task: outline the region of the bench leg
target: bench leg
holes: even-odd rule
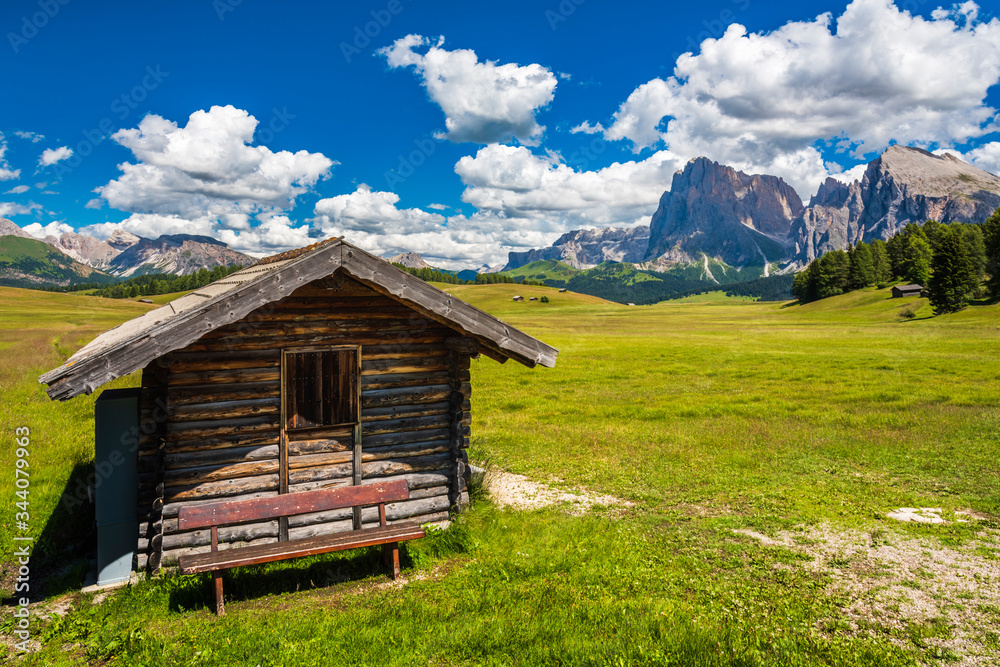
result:
[[[400,573],[399,556],[398,543],[383,544],[383,558],[385,565],[389,568],[391,576],[394,580],[397,579]]]
[[[225,611],[223,595],[222,571],[215,571],[213,574],[213,579],[215,599],[215,608],[217,616],[221,616],[225,615]]]

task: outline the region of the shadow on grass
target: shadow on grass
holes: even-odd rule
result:
[[[381,547],[369,547],[364,549],[266,564],[241,567],[223,572],[223,589],[226,603],[243,602],[275,595],[327,588],[335,584],[363,581],[369,577],[388,574],[382,559]],[[214,592],[211,573],[185,577],[186,583],[171,590],[168,608],[173,612],[203,609],[214,610]],[[400,565],[403,570],[413,568],[413,561],[404,544],[400,544]]]
[[[95,510],[86,492],[86,480],[93,471],[93,463],[75,465],[60,496],[60,500],[48,518],[38,538],[33,542],[15,543],[15,550],[27,543],[31,548],[29,561],[28,596],[33,601],[80,589],[90,569],[90,560],[96,558],[96,545]],[[4,596],[0,603],[8,606],[24,595],[24,591],[14,593],[14,586],[5,587]],[[13,568],[13,577],[17,576],[19,564],[16,557],[8,566]],[[11,575],[5,572],[5,581]]]

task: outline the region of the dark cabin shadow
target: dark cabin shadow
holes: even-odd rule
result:
[[[96,558],[96,547],[95,508],[87,491],[87,479],[94,471],[93,462],[75,464],[62,493],[58,503],[48,518],[38,538],[33,543],[21,542],[14,545],[15,551],[23,544],[31,544],[28,579],[30,600],[34,601],[78,590],[83,586]],[[14,593],[14,586],[10,586],[9,590],[4,590],[2,604],[8,606],[25,593]],[[16,578],[19,564],[16,555],[12,562],[5,564],[5,569],[12,568],[13,577]],[[4,580],[12,576],[5,572]]]
[[[387,567],[383,564],[380,546],[306,558],[292,559],[275,563],[236,568],[223,572],[223,589],[226,603],[243,602],[275,595],[328,588],[332,585],[360,581],[372,576],[388,576]],[[169,598],[169,611],[179,612],[203,609],[214,610],[214,597],[211,573],[185,576],[186,583],[174,587]],[[413,562],[404,544],[400,544],[400,565],[403,570],[413,567]]]

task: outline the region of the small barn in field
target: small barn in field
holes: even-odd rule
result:
[[[920,296],[924,288],[918,284],[912,284],[908,285],[898,285],[891,288],[892,298],[899,298],[915,296]]]
[[[328,487],[407,479],[411,492],[410,500],[387,507],[388,519],[436,523],[467,503],[467,456],[471,417],[470,360],[482,354],[501,363],[511,359],[528,366],[554,366],[559,351],[339,238],[271,257],[101,334],[59,367],[40,377],[52,399],[65,400],[93,391],[116,378],[141,370],[141,389],[134,390],[134,427],[114,422],[125,452],[107,467],[138,470],[138,480],[112,493],[110,484],[98,490],[99,543],[103,497],[111,513],[134,506],[136,512],[114,518],[134,550],[134,567],[151,571],[174,564],[181,555],[209,550],[209,531],[178,531],[177,516],[180,506],[271,496]],[[262,543],[313,536],[367,525],[369,517],[346,509],[220,529],[221,543]],[[97,431],[102,435],[101,396],[98,400]]]

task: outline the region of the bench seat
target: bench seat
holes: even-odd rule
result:
[[[389,525],[281,542],[227,549],[199,554],[180,556],[179,569],[182,574],[192,574],[220,570],[281,560],[417,539],[425,535],[424,529],[411,521]]]

